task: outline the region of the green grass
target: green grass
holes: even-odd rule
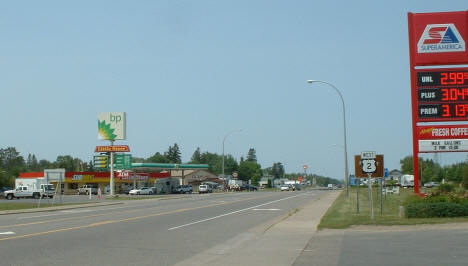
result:
[[[370,202],[367,188],[360,187],[360,214],[357,213],[357,197],[355,188],[350,189],[349,200],[346,195],[346,191],[343,191],[328,210],[319,224],[318,229],[330,228],[331,229],[338,229],[347,228],[353,225],[403,225],[426,224],[446,223],[457,222],[464,222],[468,221],[468,217],[448,218],[437,218],[411,219],[399,216],[399,208],[407,198],[413,194],[413,189],[400,189],[400,195],[394,194],[383,195],[384,200],[383,215],[381,214],[380,195],[377,195],[379,189],[373,188],[374,213],[374,220],[370,220]]]
[[[38,208],[37,203],[24,203],[18,202],[16,203],[0,203],[0,211],[12,210],[25,209],[29,209]],[[52,205],[51,203],[47,204],[47,202],[41,202],[39,208],[43,208],[68,205],[72,205],[87,204],[85,203],[72,203],[60,204],[56,204]]]

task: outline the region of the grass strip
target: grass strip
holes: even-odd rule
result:
[[[348,199],[346,195],[346,191],[343,191],[324,215],[318,227],[319,230],[327,228],[332,229],[341,229],[348,228],[354,225],[405,225],[428,224],[448,223],[459,222],[468,222],[468,217],[444,218],[412,218],[400,217],[399,212],[399,208],[409,196],[413,195],[413,189],[400,189],[400,194],[391,194],[383,195],[383,215],[381,213],[379,188],[373,188],[372,194],[373,196],[374,216],[374,220],[370,220],[370,206],[369,193],[367,188],[362,187],[359,189],[360,207],[360,213],[357,213],[357,197],[356,188],[351,188]]]
[[[18,203],[0,203],[0,211],[14,210],[23,209],[33,209],[38,208],[37,203],[26,202]],[[89,204],[89,202],[75,203],[70,203],[58,204],[56,202],[53,206],[51,203],[47,204],[46,202],[41,202],[39,208],[44,208],[61,206],[78,205],[85,204]]]

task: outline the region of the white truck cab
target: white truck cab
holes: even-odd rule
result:
[[[11,200],[14,198],[27,198],[33,197],[31,198],[39,199],[41,196],[43,191],[35,189],[30,189],[26,186],[19,186],[14,190],[9,190],[4,192],[4,196],[9,200]]]

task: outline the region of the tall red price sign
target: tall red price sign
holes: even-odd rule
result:
[[[468,66],[468,53],[465,42],[468,41],[468,11],[458,11],[456,12],[417,13],[408,13],[410,64],[412,109],[413,145],[414,192],[419,195],[419,153],[426,152],[457,152],[468,151]]]

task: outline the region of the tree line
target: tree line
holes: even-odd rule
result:
[[[422,184],[426,183],[431,181],[442,182],[443,178],[446,182],[452,182],[458,184],[468,184],[468,160],[461,162],[445,166],[441,166],[440,164],[435,162],[431,159],[427,159],[419,158],[419,165],[420,177]],[[401,170],[403,174],[414,174],[413,161],[413,156],[407,156],[400,160]]]
[[[21,172],[41,172],[45,169],[63,168],[67,171],[96,171],[92,160],[87,162],[69,155],[58,155],[55,161],[50,161],[43,159],[38,159],[35,154],[30,154],[25,158],[12,146],[7,148],[0,148],[0,187],[5,186],[13,186],[15,178],[17,178]],[[239,179],[246,181],[251,180],[253,184],[257,184],[263,176],[270,176],[274,178],[284,178],[295,179],[302,174],[285,174],[284,165],[280,162],[276,162],[270,167],[263,168],[258,162],[255,148],[250,148],[245,157],[242,156],[238,162],[232,155],[228,154],[224,156],[224,175],[230,175],[237,172]],[[180,146],[176,143],[168,147],[167,151],[163,152],[157,152],[153,155],[147,158],[132,157],[134,163],[173,163],[178,164],[182,163]],[[214,174],[218,175],[222,175],[222,162],[223,156],[216,153],[212,153],[207,151],[202,152],[199,147],[192,154],[189,164],[206,164],[209,166],[208,170]],[[317,184],[339,183],[338,180],[315,175]],[[310,180],[313,175],[309,175]]]

